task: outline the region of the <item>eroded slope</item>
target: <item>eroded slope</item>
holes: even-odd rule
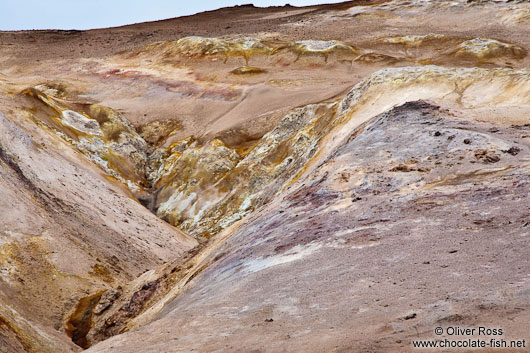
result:
[[[356,130],[312,173],[308,174],[267,207],[248,219],[206,261],[211,264],[189,284],[190,288],[165,306],[152,323],[135,331],[114,337],[91,348],[91,352],[176,352],[200,347],[204,351],[227,350],[273,352],[287,350],[320,351],[332,348],[337,351],[410,351],[410,339],[417,337],[432,337],[432,327],[450,324],[464,326],[499,324],[514,337],[524,335],[524,323],[528,319],[526,239],[529,213],[527,196],[530,183],[528,126],[503,126],[457,119],[450,112],[423,102],[412,102],[381,114]]]
[[[130,192],[118,183],[108,181],[102,171],[50,132],[44,131],[31,120],[20,117],[14,121],[0,114],[0,151],[2,200],[0,200],[2,212],[1,277],[2,313],[3,327],[14,332],[14,337],[6,338],[8,346],[19,340],[25,351],[54,352],[73,349],[66,335],[58,333],[81,298],[130,281],[144,271],[176,257],[196,244],[194,240],[158,219],[132,198]]]
[[[439,322],[468,326],[481,322],[502,323],[516,339],[526,315],[524,239],[527,227],[528,131],[530,104],[528,3],[521,1],[393,1],[357,1],[305,8],[283,7],[265,9],[243,6],[177,19],[95,31],[0,32],[0,88],[2,221],[0,346],[16,352],[77,350],[70,338],[83,347],[136,328],[93,349],[126,351],[235,350],[398,350],[409,351],[410,331],[426,333]],[[144,207],[199,239],[201,245],[186,253],[197,242],[163,222]],[[418,99],[429,101],[392,108]]]

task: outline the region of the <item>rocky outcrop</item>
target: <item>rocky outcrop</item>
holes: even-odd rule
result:
[[[233,38],[208,38],[196,36],[185,37],[175,41],[160,42],[151,44],[130,55],[145,55],[150,57],[154,54],[168,60],[174,59],[179,55],[190,57],[197,57],[221,55],[224,57],[225,64],[230,57],[243,57],[248,65],[249,60],[253,55],[262,54],[267,55],[271,53],[273,49],[264,44],[260,39],[247,37]]]
[[[140,344],[150,351],[169,349],[167,342],[177,339],[179,349],[193,349],[199,340],[203,350],[217,349],[220,340],[211,334],[212,327],[224,336],[225,344],[243,350],[259,347],[264,351],[294,350],[321,351],[332,344],[341,350],[408,350],[410,339],[432,337],[432,326],[466,321],[477,315],[471,304],[487,305],[501,315],[510,312],[510,322],[503,324],[518,335],[523,333],[529,307],[524,298],[514,299],[523,290],[524,266],[502,278],[494,271],[484,275],[483,268],[493,266],[497,269],[515,261],[519,264],[528,263],[521,235],[529,213],[520,206],[526,202],[530,177],[527,162],[530,145],[520,134],[528,128],[503,126],[454,118],[453,112],[422,101],[404,104],[374,117],[350,132],[317,167],[306,173],[285,192],[234,231],[202,259],[204,266],[184,291],[177,286],[157,313],[150,312],[148,317],[158,319],[136,330],[114,337],[91,348],[90,352],[135,352]],[[501,240],[510,250],[510,257],[496,257],[488,244]],[[465,279],[467,289],[480,294],[480,298],[458,297],[463,282],[454,280],[455,272]],[[499,321],[481,311],[480,320],[489,324]],[[488,161],[480,158],[485,150],[499,159]],[[411,303],[404,308],[395,303],[396,296]],[[344,315],[344,301],[348,301],[350,314]],[[268,345],[262,343],[263,336],[271,338]],[[166,328],[179,326],[178,334]],[[315,321],[308,330],[308,317]],[[440,284],[433,287],[434,276]]]
[[[195,226],[201,226],[200,216],[193,219],[185,211],[194,210],[201,200],[197,195],[205,195],[228,178],[243,165],[247,172],[264,172],[256,187],[243,181],[232,183],[236,195],[255,191],[257,201],[268,200],[263,203],[249,203],[253,210],[263,206],[258,213],[237,230],[220,232],[216,242],[210,243],[188,273],[151,307],[128,324],[126,329],[149,322],[162,311],[166,312],[176,298],[184,293],[188,281],[204,272],[207,284],[211,278],[207,273],[232,273],[235,281],[239,281],[241,272],[245,276],[282,264],[299,260],[323,248],[355,247],[364,242],[363,227],[350,233],[362,236],[356,240],[330,239],[330,234],[349,234],[348,226],[342,230],[329,214],[344,213],[346,208],[358,212],[362,200],[385,198],[394,193],[400,198],[410,201],[407,195],[416,195],[422,190],[439,190],[444,187],[453,188],[458,185],[495,178],[509,172],[520,156],[522,139],[517,131],[505,131],[519,141],[513,145],[507,136],[496,138],[497,129],[490,123],[477,123],[470,127],[468,122],[455,120],[454,113],[467,109],[495,107],[503,112],[491,113],[487,120],[496,123],[509,112],[513,104],[529,107],[526,87],[513,92],[521,92],[508,97],[495,90],[489,95],[473,96],[474,86],[480,86],[485,82],[497,87],[513,87],[516,82],[523,84],[529,83],[527,71],[470,69],[454,70],[435,67],[427,67],[420,69],[408,68],[378,72],[359,84],[339,101],[308,106],[288,114],[275,130],[267,135],[236,164],[223,164],[230,154],[227,146],[219,145],[221,153],[216,156],[211,146],[197,149],[197,143],[187,140],[173,146],[176,160],[188,151],[189,156],[179,161],[194,166],[188,170],[199,171],[206,166],[217,167],[200,159],[214,154],[218,169],[191,177],[206,182],[204,175],[222,175],[207,188],[187,194],[183,188],[172,201],[173,213],[190,218],[180,226],[196,221]],[[421,101],[406,104],[373,118],[378,109],[399,104],[416,94],[453,108],[453,112]],[[277,156],[277,152],[283,143],[289,153],[300,150],[307,154],[284,154],[290,163],[282,161],[277,164],[279,174],[261,169]],[[232,223],[231,215],[242,216],[225,207],[223,214],[228,225]],[[236,199],[225,199],[212,204],[217,205],[241,205]],[[211,274],[223,283],[231,283],[230,274]],[[259,256],[249,249],[260,248],[263,239],[267,248]],[[465,89],[455,90],[457,80],[468,83]],[[300,227],[298,216],[305,213],[307,225]],[[517,173],[525,173],[524,164],[518,164]],[[367,237],[365,241],[378,241],[381,236]],[[316,217],[313,212],[319,209],[328,210]],[[411,135],[405,132],[404,126],[412,126]],[[527,120],[522,118],[511,122],[521,124]],[[431,85],[437,88],[429,92],[424,89]],[[279,189],[283,197],[273,197]],[[357,221],[371,219],[360,215]],[[233,234],[240,234],[240,238],[232,240]],[[220,269],[217,262],[226,264]],[[368,208],[362,214],[371,214]],[[292,236],[292,242],[284,240]],[[190,154],[198,159],[189,159]],[[280,227],[283,233],[275,232]],[[404,99],[403,90],[408,94]]]
[[[157,266],[194,246],[195,241],[154,216],[132,198],[130,192],[119,183],[109,181],[105,173],[88,161],[52,129],[43,129],[30,116],[19,114],[11,120],[0,113],[0,179],[2,219],[0,229],[2,240],[0,247],[1,313],[2,347],[10,347],[11,351],[50,352],[67,352],[76,350],[67,336],[59,331],[79,300],[99,291],[127,282],[147,269]],[[79,127],[83,137],[97,130],[91,125]],[[73,120],[68,128],[81,120]]]
[[[208,38],[194,36],[182,38],[178,40],[154,43],[126,54],[128,58],[143,57],[155,58],[162,61],[177,60],[179,56],[191,58],[211,58],[221,54],[225,64],[230,57],[243,57],[247,66],[251,57],[259,55],[266,56],[287,52],[294,54],[295,58],[294,63],[304,56],[322,56],[327,63],[329,55],[333,55],[340,59],[352,59],[359,54],[358,50],[352,46],[337,40],[324,41],[320,40],[283,41],[245,37],[227,38]]]
[[[329,41],[317,40],[305,40],[301,41],[297,41],[275,48],[274,53],[284,50],[294,53],[296,57],[295,61],[297,61],[303,56],[308,56],[315,55],[324,57],[324,61],[327,62],[329,56],[333,54],[342,58],[347,58],[351,59],[359,54],[357,49],[340,41],[334,40]]]
[[[202,238],[210,237],[271,200],[277,192],[285,188],[318,152],[327,151],[357,126],[372,116],[397,104],[401,104],[411,99],[429,99],[467,109],[477,107],[494,110],[498,105],[519,104],[529,110],[530,103],[526,93],[529,89],[530,72],[524,70],[446,69],[434,66],[420,68],[408,68],[379,71],[357,85],[342,99],[334,102],[311,105],[295,110],[284,117],[276,128],[264,136],[242,156],[242,152],[231,149],[218,140],[214,140],[203,146],[189,139],[175,144],[169,156],[159,163],[158,171],[151,176],[157,195],[155,207],[158,215],[193,235]],[[321,148],[321,139],[333,129],[336,135],[327,138],[325,149]],[[498,116],[493,110],[488,120],[493,122]],[[488,91],[481,89],[486,82],[490,85]]]
[[[463,42],[459,45],[455,55],[463,57],[473,58],[477,60],[482,61],[489,59],[502,57],[506,59],[522,59],[527,55],[527,51],[519,46],[502,42],[497,40],[485,38],[475,38]]]
[[[160,188],[157,192],[157,214],[197,237],[209,237],[250,213],[254,209],[266,203],[317,151],[316,144],[321,136],[326,132],[330,125],[329,119],[333,117],[333,105],[322,104],[305,107],[297,110],[286,116],[277,127],[267,134],[243,157],[234,150],[227,147],[218,139],[200,147],[195,143],[181,153],[176,152],[166,159],[155,182]]]
[[[57,97],[49,96],[34,87],[20,92],[26,99],[26,106],[24,110],[19,111],[19,115],[27,115],[37,123],[45,126],[53,131],[79,151],[97,164],[111,176],[127,184],[131,190],[137,192],[141,187],[145,187],[145,177],[147,170],[147,144],[138,134],[132,125],[117,112],[107,107],[94,104],[87,104],[65,101]],[[31,114],[32,110],[37,114]]]

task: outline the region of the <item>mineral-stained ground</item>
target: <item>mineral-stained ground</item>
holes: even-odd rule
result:
[[[259,8],[246,5],[162,21],[86,31],[0,31],[0,353],[124,352],[412,352],[417,340],[507,340],[507,351],[527,351],[530,340],[530,135],[530,4],[525,1],[360,0],[320,6]],[[472,335],[450,335],[454,327],[476,329]],[[502,335],[480,334],[477,328],[502,329]],[[509,347],[511,340],[525,340],[525,346]]]

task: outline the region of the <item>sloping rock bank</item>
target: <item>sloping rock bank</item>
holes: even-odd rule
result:
[[[321,352],[332,347],[337,351],[410,351],[413,339],[434,339],[433,326],[500,326],[513,337],[525,337],[525,324],[529,318],[526,239],[530,214],[527,207],[530,188],[530,147],[528,126],[508,126],[455,118],[451,111],[421,101],[408,103],[381,114],[354,129],[323,160],[317,169],[305,174],[280,197],[250,216],[227,238],[204,256],[195,276],[186,279],[187,290],[175,290],[142,321],[146,325],[95,345],[88,352],[176,352],[197,349],[208,351],[225,350],[270,352],[291,351]]]
[[[348,209],[356,213],[358,201],[368,199],[386,203],[389,194],[396,193],[406,200],[419,198],[427,190],[437,190],[444,185],[450,187],[498,177],[514,169],[526,176],[526,166],[521,158],[522,144],[527,143],[523,122],[527,121],[518,114],[529,107],[527,89],[529,74],[523,70],[447,69],[436,67],[381,70],[357,85],[341,99],[307,106],[288,113],[275,130],[268,134],[238,162],[237,153],[218,141],[197,149],[198,143],[192,142],[189,148],[174,152],[173,182],[182,178],[188,168],[199,183],[182,182],[180,194],[191,186],[195,187],[192,202],[185,200],[181,210],[192,211],[193,205],[208,200],[210,193],[234,173],[239,178],[237,183],[226,183],[225,192],[243,196],[248,191],[257,192],[259,203],[250,203],[255,213],[232,227],[230,215],[243,216],[224,208],[223,218],[230,220],[225,231],[221,229],[187,264],[163,291],[158,291],[158,299],[130,317],[131,321],[118,323],[117,332],[122,332],[168,314],[197,278],[204,278],[205,283],[216,277],[210,286],[236,285],[248,262],[252,273],[275,265],[294,261],[322,247],[352,247],[357,240],[343,240],[341,234],[361,234],[377,242],[379,236],[366,231],[359,218],[372,224],[370,207],[377,204],[370,201],[362,216],[354,217],[352,223],[346,222]],[[167,272],[154,273],[130,287],[129,294],[116,301],[111,310],[99,320],[101,326],[119,308],[131,300],[142,284],[167,282]],[[419,97],[442,103],[445,109],[426,103],[411,103],[378,115],[379,111]],[[480,110],[488,113],[482,123],[475,122],[465,115]],[[500,126],[515,126],[506,132],[510,137],[496,137],[495,130],[500,130],[490,123]],[[225,168],[220,177],[212,181],[212,168]],[[301,224],[297,219],[302,211],[307,213],[307,224]],[[271,175],[273,170],[283,171],[274,180],[261,177]],[[226,257],[231,259],[224,270],[217,267]],[[241,178],[255,171],[264,173],[258,177]],[[333,215],[344,212],[345,216],[336,224]],[[197,216],[191,224],[200,229],[201,224]],[[259,255],[251,249],[267,246]],[[492,89],[486,92],[481,88],[487,82]],[[274,157],[276,165],[266,164]],[[255,219],[260,219],[270,225],[262,225]],[[223,164],[223,155],[231,162]],[[181,197],[172,200],[178,206]],[[226,273],[238,273],[233,278]],[[322,190],[324,183],[331,185]],[[517,139],[515,145],[509,138]]]

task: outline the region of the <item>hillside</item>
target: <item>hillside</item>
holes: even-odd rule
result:
[[[263,8],[246,5],[172,19],[90,31],[0,31],[0,212],[0,352],[212,352],[410,352],[417,339],[483,339],[528,340],[525,324],[529,321],[527,237],[530,233],[530,35],[530,5],[524,1],[351,1],[301,8],[292,6]],[[502,328],[504,335],[435,335],[435,327],[479,328]]]

